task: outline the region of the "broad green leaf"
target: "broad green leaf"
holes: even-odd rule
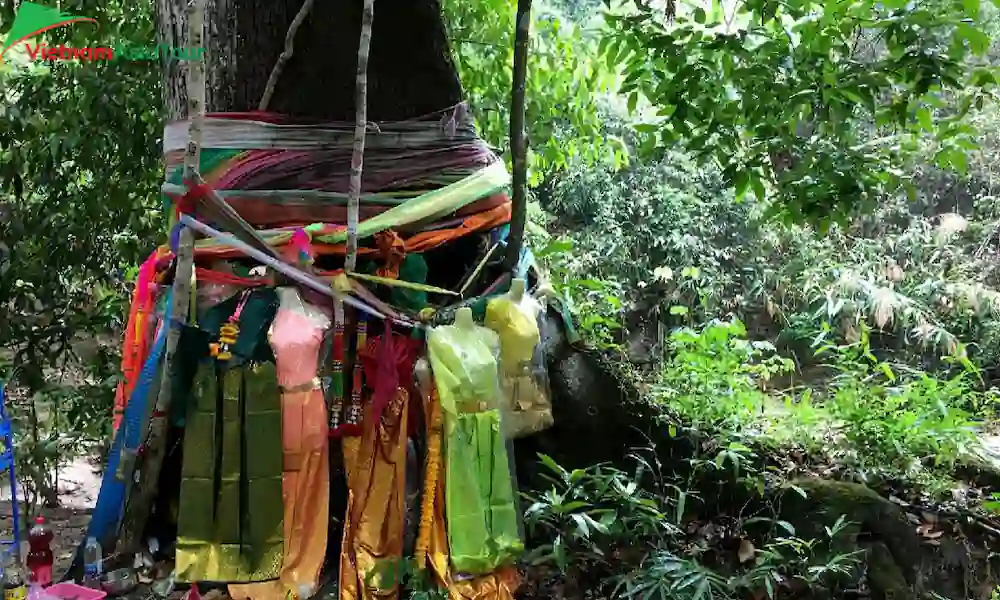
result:
[[[736,171],[734,178],[734,185],[736,198],[739,200],[743,199],[750,183],[751,174],[744,170]]]
[[[930,109],[926,107],[921,107],[917,109],[917,119],[922,129],[926,131],[933,131],[933,124]]]

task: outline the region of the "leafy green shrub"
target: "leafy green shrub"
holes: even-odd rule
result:
[[[622,327],[622,287],[613,281],[578,276],[580,269],[573,264],[576,254],[572,252],[573,242],[563,238],[549,240],[547,244],[536,252],[536,257],[549,267],[550,282],[561,301],[575,317],[576,326],[590,343],[601,348],[617,347],[616,334]]]
[[[758,549],[744,539],[741,544],[741,555],[752,565],[745,570],[726,576],[690,558],[683,558],[670,551],[660,551],[650,554],[638,569],[618,578],[614,597],[629,600],[652,598],[678,600],[738,600],[748,597],[773,599],[783,597],[786,589],[797,591],[820,588],[830,588],[837,576],[849,576],[861,561],[863,551],[837,552],[831,549],[837,538],[849,524],[841,517],[832,528],[827,528],[825,539],[806,540],[793,535],[773,537]]]
[[[773,355],[764,357],[764,352],[773,351],[773,346],[766,342],[751,342],[746,339],[746,329],[739,320],[713,322],[697,330],[686,328],[675,331],[671,336],[671,356],[664,365],[659,383],[654,389],[657,398],[670,409],[679,413],[686,424],[710,430],[735,431],[749,426],[761,416],[767,402],[767,395],[761,388],[773,375],[788,372],[793,366],[791,360]]]
[[[791,361],[776,355],[769,343],[747,341],[745,329],[739,321],[710,323],[698,329],[684,328],[672,333],[670,352],[653,392],[655,399],[686,424],[729,440],[744,440],[779,446],[804,448],[819,459],[833,462],[868,480],[903,476],[917,480],[948,474],[958,462],[971,459],[979,448],[979,434],[985,418],[995,411],[996,394],[977,391],[970,361],[952,361],[961,368],[952,374],[935,375],[915,369],[904,369],[897,374],[889,364],[875,357],[868,343],[868,330],[862,328],[860,341],[845,345],[821,344],[817,352],[833,375],[817,388],[768,389],[768,382],[791,371]]]
[[[796,537],[793,526],[783,522],[761,539],[759,549],[742,531],[742,523],[736,526],[740,550],[734,558],[705,546],[705,540],[692,537],[683,502],[689,493],[650,471],[648,463],[641,461],[634,475],[606,465],[568,471],[546,456],[540,458],[552,487],[531,497],[532,503],[524,515],[530,538],[541,542],[527,556],[532,565],[551,563],[576,580],[586,578],[585,584],[594,583],[590,591],[605,593],[607,597],[624,600],[644,600],[650,598],[690,600],[734,600],[750,596],[778,598],[784,589],[806,589],[832,586],[835,576],[849,574],[859,561],[859,552],[834,551],[834,541],[849,525],[843,518],[827,530],[825,539],[809,540]],[[652,489],[644,487],[652,474],[655,484]]]
[[[570,560],[613,567],[613,562],[637,540],[658,544],[680,531],[667,518],[664,512],[666,499],[656,497],[641,487],[637,479],[617,469],[604,465],[568,471],[543,454],[539,459],[546,472],[544,477],[553,484],[551,488],[538,495],[525,495],[532,502],[525,514],[525,524],[530,536],[545,542],[536,546],[526,559],[533,564],[552,562],[562,570],[568,568]]]
[[[42,392],[37,392],[20,402],[10,402],[9,408],[14,436],[15,465],[25,501],[24,512],[25,524],[29,523],[40,506],[58,506],[59,470],[73,457],[82,454],[85,444],[81,433],[69,427],[64,406],[70,403],[79,402],[80,398],[71,386],[61,385],[50,385]]]
[[[854,344],[821,346],[817,352],[821,355],[829,354],[837,375],[831,379],[822,406],[828,414],[834,434],[841,439],[846,450],[841,459],[866,471],[915,474],[927,466],[949,470],[963,457],[969,457],[978,448],[980,420],[973,411],[987,403],[990,396],[974,390],[972,365],[966,360],[963,369],[952,375],[934,376],[925,372],[912,370],[897,375],[890,366],[873,355],[868,344],[867,330],[862,330],[860,340]]]
[[[963,175],[936,167],[933,158],[941,149],[929,142],[906,168],[917,190],[913,199],[903,194],[881,197],[873,214],[819,234],[809,227],[784,225],[764,220],[769,204],[747,197],[737,202],[717,169],[698,165],[682,152],[670,151],[654,163],[634,163],[626,170],[576,168],[552,177],[537,190],[540,207],[549,213],[544,226],[572,241],[572,251],[552,255],[544,263],[565,279],[603,282],[618,292],[625,313],[634,308],[652,311],[667,328],[736,317],[746,323],[752,339],[811,339],[825,321],[838,341],[853,343],[862,325],[874,328],[873,347],[925,368],[939,368],[938,357],[964,352],[981,367],[1000,365],[1000,274],[994,256],[1000,248],[997,202],[1000,186],[992,158],[1000,146],[996,136],[1000,107],[990,103],[973,115],[972,123],[982,131],[983,149],[968,152],[970,171]]]

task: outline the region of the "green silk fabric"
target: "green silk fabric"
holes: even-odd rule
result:
[[[219,328],[236,311],[239,296],[209,309],[199,320],[199,329],[189,327],[182,331],[172,382],[179,413],[174,415],[185,422],[182,475],[178,516],[177,575],[181,582],[200,581],[242,583],[272,580],[279,576],[283,555],[283,537],[281,405],[274,361],[267,339],[267,330],[279,304],[272,289],[252,291],[239,317],[239,333],[229,361],[217,361],[210,356],[208,344],[217,339]]]
[[[482,327],[462,327],[450,325],[434,328],[428,336],[428,351],[444,419],[444,463],[446,520],[452,566],[457,572],[474,575],[492,572],[498,566],[508,564],[523,551],[507,447],[501,427],[498,375],[496,360],[499,342],[495,333]]]
[[[452,421],[445,443],[446,508],[450,550],[452,564],[459,573],[482,574],[492,572],[496,567],[512,562],[524,549],[520,539],[517,510],[509,467],[506,441],[500,426],[500,412],[495,410],[465,413],[445,418]]]

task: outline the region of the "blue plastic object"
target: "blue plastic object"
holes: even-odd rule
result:
[[[0,442],[3,446],[0,456],[0,471],[8,470],[11,495],[11,505],[13,525],[13,540],[0,540],[0,545],[12,547],[14,555],[19,555],[21,546],[21,528],[15,467],[12,425],[6,406],[6,400],[3,381],[0,381]]]

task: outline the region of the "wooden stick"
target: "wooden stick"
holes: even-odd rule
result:
[[[190,304],[194,238],[191,230],[185,226],[180,233],[172,291],[172,322],[164,322],[161,326],[168,327],[164,362],[159,377],[159,388],[153,412],[146,421],[149,425],[148,435],[145,440],[145,451],[135,491],[126,506],[127,510],[120,537],[116,549],[119,555],[129,556],[136,551],[158,490],[160,472],[166,449],[167,413],[171,404],[171,374],[180,332],[174,323],[187,323]],[[188,83],[189,141],[185,156],[185,179],[189,181],[196,178],[200,162],[201,133],[205,110],[205,86],[204,65],[203,61],[188,61]],[[189,6],[188,23],[188,47],[203,47],[204,9],[206,0],[196,0]]]
[[[209,189],[207,197],[202,199],[201,208],[206,208],[211,212],[213,217],[218,218],[217,223],[232,232],[235,237],[270,256],[283,260],[277,251],[266,242],[253,227],[242,218],[235,209],[223,200],[215,190]],[[195,184],[203,184],[204,180],[199,173],[195,172],[190,176]]]
[[[524,129],[525,113],[525,96],[528,47],[531,17],[531,0],[518,0],[517,6],[510,122],[510,141],[512,156],[512,215],[505,257],[503,265],[505,270],[512,270],[519,261],[526,221],[527,205],[527,192],[526,188],[527,172],[526,156],[527,142]]]
[[[303,4],[291,23],[286,35],[284,48],[279,56],[267,82],[266,87],[258,106],[258,110],[263,111],[267,110],[269,104],[274,93],[275,87],[286,63],[292,56],[294,52],[294,40],[297,30],[308,15],[313,5],[313,0],[304,0]]]
[[[349,188],[345,271],[355,271],[358,247],[357,232],[359,217],[359,208],[363,168],[363,158],[367,125],[367,73],[373,17],[373,8],[374,0],[364,0],[360,36],[356,80],[356,119]]]

